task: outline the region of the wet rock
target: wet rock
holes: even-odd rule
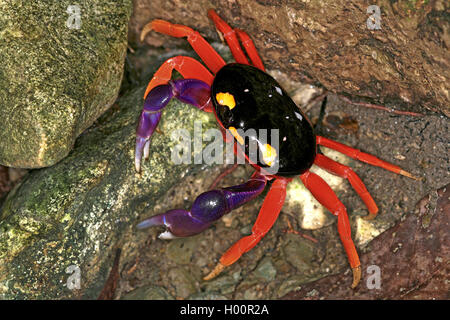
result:
[[[264,281],[271,281],[275,279],[277,271],[272,262],[272,260],[270,257],[266,257],[262,259],[262,260],[258,265],[255,271],[254,272],[254,276]]]
[[[187,238],[175,239],[168,244],[166,252],[166,257],[178,264],[186,264],[190,262],[192,255],[194,251],[197,247],[198,237],[191,237]]]
[[[150,286],[146,287],[141,287],[130,292],[124,295],[121,299],[124,300],[172,300],[174,299],[164,288],[156,286]]]
[[[117,103],[117,107],[110,110],[98,120],[96,124],[78,139],[75,147],[68,157],[52,167],[39,170],[32,170],[9,194],[0,211],[0,297],[9,299],[30,298],[96,298],[101,290],[112,264],[114,248],[124,246],[122,261],[126,262],[128,252],[133,249],[140,233],[134,227],[165,193],[184,176],[200,168],[191,164],[174,165],[171,161],[171,151],[178,142],[171,139],[170,134],[174,129],[186,128],[192,136],[194,119],[201,119],[204,131],[216,124],[212,116],[172,100],[165,110],[159,127],[165,134],[155,134],[151,146],[150,158],[143,163],[142,174],[136,174],[134,167],[135,132],[138,118],[141,111],[144,87],[139,87],[121,98]],[[195,291],[184,288],[180,294],[186,297]],[[162,61],[156,60],[148,68],[158,67]],[[80,280],[78,288],[71,283],[77,276]]]
[[[289,235],[289,240],[283,248],[284,253],[288,262],[289,262],[297,269],[299,273],[304,274],[311,271],[313,267],[314,247],[309,241],[294,235]]]
[[[118,94],[122,78],[124,59],[126,55],[128,23],[131,12],[131,0],[113,1],[92,1],[82,0],[75,3],[69,0],[53,1],[12,1],[1,0],[0,35],[0,105],[0,118],[2,122],[0,133],[0,164],[13,167],[31,168],[46,167],[54,164],[66,156],[73,147],[76,138],[113,104]]]
[[[236,299],[253,300],[260,300],[266,297],[271,297],[273,290],[275,286],[275,282],[266,283],[256,282],[251,283],[247,282],[238,287],[240,289],[236,295]]]
[[[343,273],[328,277],[302,286],[301,290],[295,289],[284,297],[284,299],[303,299],[307,298],[316,299],[376,299],[415,300],[419,299],[440,300],[447,300],[449,295],[448,270],[448,258],[450,251],[450,239],[448,231],[450,214],[450,184],[433,191],[418,202],[414,211],[406,215],[395,227],[388,230],[370,243],[370,251],[361,255],[362,273],[362,279],[358,287],[354,289],[350,288],[347,274]],[[284,290],[279,293],[288,293]],[[427,222],[424,226],[424,218]]]
[[[222,294],[229,294],[233,292],[234,292],[236,286],[239,282],[241,279],[239,272],[237,272],[231,275],[217,277],[217,278],[207,282],[206,283],[204,287],[207,292],[218,292]]]
[[[185,268],[177,267],[170,270],[168,276],[175,289],[175,294],[177,298],[186,298],[197,291],[196,285],[196,281],[193,275]]]
[[[246,236],[251,234],[251,232],[253,225],[251,224],[249,225],[247,225],[243,227],[239,230],[241,234]]]
[[[202,293],[197,293],[190,296],[189,299],[192,300],[226,300],[227,298],[226,296],[222,295],[212,292],[203,292],[205,293],[200,292]]]
[[[243,299],[248,300],[254,300],[258,299],[259,291],[258,289],[260,289],[258,286],[258,285],[255,286],[250,288],[246,290],[245,291],[243,295]]]
[[[302,285],[305,281],[304,277],[300,276],[294,276],[285,280],[277,289],[276,294],[276,298],[278,298],[282,297],[288,293],[297,291],[301,289],[301,283]]]

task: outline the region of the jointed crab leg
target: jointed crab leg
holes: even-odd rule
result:
[[[238,29],[235,29],[235,31],[238,35],[242,45],[244,47],[254,66],[258,68],[263,71],[265,71],[265,68],[252,40],[247,33],[242,30]]]
[[[173,70],[177,71],[185,78],[191,78],[201,80],[211,86],[213,80],[213,76],[201,63],[194,59],[190,57],[184,56],[175,56],[165,61],[155,73],[153,77],[149,83],[147,87],[144,96],[144,100],[148,93],[155,87],[162,84],[167,84],[171,78]]]
[[[239,41],[239,39],[247,54],[250,58],[254,66],[265,72],[265,69],[261,59],[255,47],[253,42],[247,33],[242,30],[238,29],[233,29],[223,20],[217,14],[212,8],[208,12],[208,16],[212,19],[216,27],[223,35],[231,51],[233,56],[238,63],[249,64],[247,58],[242,50]]]
[[[406,176],[413,179],[420,180],[420,179],[403,170],[399,167],[382,160],[370,154],[362,152],[358,150],[337,142],[320,136],[316,136],[317,144],[333,149],[342,153],[350,157],[372,165],[380,167],[393,172],[399,174]]]
[[[236,35],[236,33],[226,22],[221,19],[213,9],[209,9],[208,14],[209,18],[213,21],[216,27],[223,35],[231,51],[233,56],[238,63],[246,64],[248,65],[249,63],[245,55],[240,46],[239,41]]]
[[[364,218],[369,219],[373,219],[377,214],[378,208],[375,202],[367,190],[363,182],[353,170],[349,167],[335,161],[321,154],[317,154],[313,164],[315,164],[331,173],[347,179],[366,205],[369,211],[369,215]]]
[[[322,205],[327,208],[330,212],[338,217],[338,231],[343,245],[353,272],[353,279],[352,288],[355,288],[359,282],[361,277],[361,272],[360,261],[355,246],[351,237],[351,231],[347,212],[345,207],[325,181],[317,175],[309,171],[299,176],[305,186]]]
[[[152,30],[174,37],[187,37],[187,39],[195,51],[205,63],[212,72],[216,73],[225,65],[225,61],[223,59],[201,35],[196,31],[184,25],[174,24],[164,20],[154,20],[145,25],[141,33],[141,42],[145,38],[146,34]]]
[[[256,171],[247,182],[241,185],[208,191],[201,194],[197,197],[192,206],[190,211],[180,209],[170,210],[165,213],[156,215],[138,224],[138,228],[145,228],[155,226],[165,226],[168,230],[162,233],[158,236],[163,239],[170,239],[176,237],[182,237],[191,236],[200,233],[225,214],[258,196],[263,191],[267,181],[265,177]]]
[[[235,243],[220,259],[219,264],[203,280],[209,280],[217,276],[225,267],[230,265],[237,261],[244,253],[252,249],[265,235],[271,228],[275,222],[283,206],[286,194],[286,186],[291,179],[277,178],[273,183],[264,201],[252,230],[252,234],[242,238]]]
[[[210,86],[206,83],[200,80],[194,79],[181,79],[179,80],[171,81],[167,84],[157,86],[152,89],[145,98],[143,110],[140,116],[136,134],[135,163],[136,172],[140,172],[142,153],[144,153],[144,159],[148,157],[150,140],[161,118],[161,111],[173,97],[192,105],[202,110],[211,110]]]

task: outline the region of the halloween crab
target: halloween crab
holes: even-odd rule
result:
[[[175,209],[151,217],[138,224],[138,228],[165,226],[166,230],[158,236],[163,239],[192,236],[201,232],[224,215],[261,194],[267,185],[271,185],[250,235],[240,238],[220,259],[220,263],[203,279],[208,280],[216,276],[226,267],[234,263],[246,252],[252,249],[272,227],[283,207],[288,183],[298,177],[320,203],[337,217],[337,228],[353,274],[352,288],[356,287],[361,277],[361,268],[359,258],[351,236],[351,231],[346,208],[324,180],[309,170],[313,164],[348,180],[368,208],[369,213],[366,218],[373,219],[379,209],[361,180],[352,169],[317,152],[317,146],[321,145],[338,151],[353,158],[412,178],[410,174],[399,167],[340,143],[315,135],[310,121],[275,80],[265,72],[264,66],[251,39],[244,31],[232,28],[218,16],[214,10],[209,10],[208,14],[226,41],[236,62],[227,64],[222,58],[200,34],[189,27],[175,24],[162,20],[153,20],[142,29],[141,40],[152,30],[174,37],[185,37],[207,67],[195,59],[185,56],[173,57],[164,62],[154,75],[145,91],[143,111],[140,116],[137,131],[135,155],[135,169],[141,171],[141,160],[148,157],[151,138],[161,117],[162,110],[173,97],[206,112],[213,112],[224,136],[228,132],[233,139],[236,153],[241,152],[256,171],[245,184],[207,191],[197,197],[190,210]],[[257,139],[259,157],[256,161],[249,158],[248,143],[239,132],[250,129],[278,129],[280,141],[276,147]],[[174,69],[184,77],[178,80],[170,80]],[[277,169],[275,173],[268,170],[276,165]]]

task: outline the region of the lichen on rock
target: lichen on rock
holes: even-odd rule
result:
[[[131,1],[78,1],[74,10],[72,1],[12,1],[0,0],[0,62],[0,118],[2,122],[0,133],[0,164],[12,167],[33,168],[46,167],[54,164],[66,156],[72,148],[76,138],[110,107],[117,97],[122,79],[123,67],[127,45],[128,22],[131,14]]]
[[[156,133],[152,140],[150,158],[143,163],[143,174],[136,174],[134,167],[134,149],[136,125],[142,106],[144,87],[139,87],[121,98],[117,103],[119,110],[114,109],[102,116],[93,128],[79,138],[74,149],[69,156],[50,168],[31,171],[17,187],[10,193],[1,209],[0,218],[0,298],[72,298],[77,297],[96,298],[106,278],[114,247],[137,234],[135,226],[139,217],[161,197],[166,191],[186,174],[199,167],[192,164],[173,165],[171,161],[171,150],[176,142],[171,139],[170,132],[176,128],[186,128],[192,135],[194,119],[203,119],[203,130],[211,128],[215,122],[212,116],[173,100],[165,110],[159,127],[165,134]],[[81,289],[70,290],[67,286],[68,278],[72,275],[65,270],[73,264],[80,269]]]

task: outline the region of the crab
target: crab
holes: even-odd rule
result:
[[[149,83],[144,95],[144,104],[137,128],[135,154],[135,170],[140,173],[142,159],[148,158],[151,138],[160,120],[162,111],[171,99],[175,98],[200,110],[213,113],[226,141],[231,137],[235,153],[242,154],[255,171],[246,183],[234,186],[206,191],[196,198],[190,210],[176,209],[152,216],[136,225],[140,229],[157,226],[164,226],[166,230],[158,236],[162,239],[192,236],[205,230],[224,215],[255,198],[268,187],[268,191],[250,235],[241,238],[225,252],[214,269],[203,280],[210,280],[234,263],[244,254],[257,245],[274,224],[284,204],[287,184],[298,177],[316,199],[336,217],[339,235],[353,273],[352,288],[357,286],[361,278],[361,266],[358,254],[351,236],[351,229],[346,208],[326,182],[319,176],[309,170],[313,164],[348,180],[367,207],[369,213],[365,218],[374,219],[379,209],[358,175],[349,167],[335,161],[318,152],[318,145],[328,147],[360,161],[412,178],[411,174],[396,166],[371,155],[337,142],[315,134],[310,120],[274,78],[267,74],[253,42],[246,32],[232,28],[211,8],[208,15],[229,46],[235,62],[228,64],[198,32],[187,26],[176,24],[163,20],[153,20],[144,27],[141,34],[141,41],[151,30],[174,37],[185,37],[206,66],[189,56],[177,56],[170,58],[161,65]],[[250,135],[247,140],[243,137],[242,130],[277,129],[281,141],[276,145]],[[251,156],[248,145],[252,141],[257,143],[257,158]],[[171,80],[173,70],[178,71],[183,78],[176,80]]]

